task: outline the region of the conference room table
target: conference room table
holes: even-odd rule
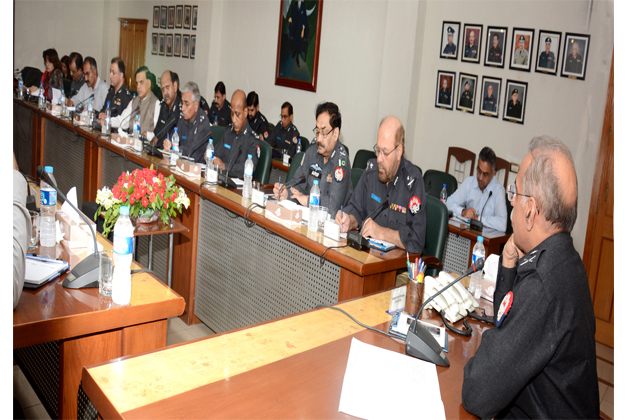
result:
[[[62,284],[66,274],[36,289],[24,289],[17,306],[13,311],[13,340],[14,358],[38,395],[42,403],[52,418],[77,418],[78,412],[79,385],[83,366],[166,346],[167,328],[167,319],[181,315],[184,309],[184,299],[148,272],[139,272],[132,275],[132,291],[130,304],[124,306],[115,304],[110,297],[100,296],[98,288],[73,289],[65,288]],[[67,249],[58,244],[54,247],[36,249],[37,254],[69,261]],[[112,243],[98,234],[98,242],[103,245],[103,250],[112,250]],[[133,261],[132,270],[143,268]],[[76,254],[81,259],[86,256],[86,251]]]
[[[239,191],[203,184],[204,178],[190,178],[171,166],[167,156],[160,158],[121,147],[102,137],[100,132],[77,126],[71,120],[37,109],[36,104],[14,98],[14,149],[20,169],[34,176],[37,165],[55,166],[54,175],[61,190],[66,191],[76,185],[78,202],[94,201],[98,190],[104,186],[113,187],[121,172],[152,166],[165,176],[173,175],[178,185],[183,187],[191,205],[175,218],[189,230],[175,235],[171,286],[185,301],[185,310],[181,318],[188,324],[203,322],[216,332],[222,332],[310,309],[322,303],[331,304],[393,287],[397,271],[406,268],[406,252],[398,249],[386,253],[374,250],[363,252],[351,248],[327,249],[331,246],[346,245],[345,239],[338,243],[326,238],[320,232],[308,232],[306,226],[287,226],[264,216],[264,211],[256,209],[246,217],[251,202],[241,197]],[[154,271],[164,282],[167,278],[168,244],[164,234],[154,238]],[[147,241],[140,241],[138,261],[147,266]],[[414,260],[418,255],[412,254],[409,259]]]
[[[353,417],[338,411],[345,372],[352,339],[399,353],[405,354],[405,343],[359,326],[342,313],[328,308],[319,308],[271,321],[137,355],[85,367],[82,373],[83,389],[103,419],[236,418],[292,418],[345,419]],[[449,353],[450,367],[436,367],[441,395],[446,417],[455,419],[476,418],[464,409],[461,398],[463,368],[480,344],[482,333],[492,326],[469,318],[474,333],[468,338],[449,333]],[[336,304],[362,323],[388,332],[391,316],[387,313],[392,291],[385,291]],[[439,314],[425,309],[421,318],[433,324],[442,325]],[[492,303],[480,299],[480,305],[492,316]],[[411,401],[388,401],[384,404],[411,404]],[[392,376],[386,385],[392,387],[394,382]],[[414,409],[417,414],[420,408],[415,405]]]

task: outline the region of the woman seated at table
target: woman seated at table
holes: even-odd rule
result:
[[[52,89],[54,88],[59,90],[63,90],[63,74],[61,70],[61,63],[59,59],[57,51],[52,48],[43,52],[43,57],[46,70],[43,74],[41,79],[44,89],[46,98],[51,101],[53,97]],[[31,86],[29,89],[34,96],[37,92],[39,86]]]

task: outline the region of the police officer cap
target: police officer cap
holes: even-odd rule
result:
[[[518,94],[518,90],[516,89],[515,88],[512,92],[512,94],[516,94],[514,93]]]
[[[551,44],[552,41],[550,37],[547,37],[545,41],[547,43]]]
[[[521,42],[525,42],[525,38],[524,35],[521,35],[519,41]]]
[[[450,25],[447,30],[448,34],[452,34],[456,32],[454,30]]]

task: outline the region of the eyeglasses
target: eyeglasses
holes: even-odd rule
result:
[[[399,144],[392,150],[388,152],[385,152],[379,148],[377,144],[375,145],[374,145],[373,149],[376,156],[379,156],[380,152],[384,157],[387,157],[392,153],[398,148]]]
[[[324,138],[326,138],[329,134],[333,132],[336,127],[332,128],[331,130],[327,132],[324,132],[316,127],[313,129],[313,133],[317,136],[321,135]]]
[[[114,75],[120,74],[120,72],[116,72],[111,70],[110,73],[110,75],[116,76]]]
[[[531,197],[533,196],[521,194],[516,192],[516,186],[514,183],[510,183],[507,190],[507,196],[509,201],[512,203],[516,195],[518,195],[526,197]]]

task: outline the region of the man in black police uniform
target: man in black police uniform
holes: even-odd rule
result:
[[[120,57],[116,57],[111,60],[110,73],[110,79],[111,85],[105,99],[103,108],[99,111],[99,124],[103,126],[107,103],[110,103],[111,117],[115,117],[121,114],[128,104],[132,99],[132,95],[125,85],[124,81],[125,77],[125,67],[124,63]]]
[[[545,41],[545,51],[542,52],[539,57],[539,68],[554,69],[555,67],[555,57],[554,53],[550,51],[552,39],[548,36]]]
[[[255,171],[260,155],[260,151],[259,138],[250,127],[247,118],[246,95],[242,90],[236,90],[232,97],[232,104],[231,108],[232,120],[232,124],[225,129],[221,142],[216,145],[214,152],[214,165],[229,171],[228,176],[243,179],[244,173],[244,166],[247,156],[251,154]]]
[[[484,98],[483,110],[485,111],[489,111],[495,113],[497,113],[497,98],[495,94],[494,93],[494,89],[492,84],[488,84],[487,90],[487,94]]]
[[[246,102],[247,106],[248,114],[248,121],[250,126],[255,133],[259,136],[260,140],[266,139],[269,135],[269,125],[267,120],[263,114],[259,110],[259,99],[257,93],[253,91],[248,93]]]
[[[274,183],[274,195],[282,200],[287,199],[293,200],[304,206],[308,206],[310,192],[315,180],[319,180],[320,198],[320,205],[328,208],[328,214],[333,217],[340,212],[341,206],[346,205],[352,193],[351,172],[349,157],[345,148],[339,140],[341,125],[341,115],[337,104],[326,102],[317,106],[316,113],[316,137],[306,152],[301,164],[287,188],[282,188],[283,184]]]
[[[67,99],[70,99],[78,93],[82,86],[86,83],[83,72],[83,58],[81,54],[77,52],[72,52],[69,57],[70,61],[69,68],[72,79],[70,90],[67,94]]]
[[[518,118],[520,119],[522,115],[522,103],[518,99],[518,90],[514,89],[512,92],[512,99],[508,102],[507,109],[507,117]]]
[[[463,107],[468,108],[472,108],[473,104],[473,95],[471,91],[470,90],[470,84],[467,80],[464,86],[464,90],[461,96],[460,101],[460,106]]]
[[[456,46],[453,42],[454,36],[455,31],[454,30],[450,25],[447,29],[447,33],[448,43],[445,47],[443,53],[444,54],[455,55],[456,53]]]
[[[492,36],[492,45],[489,49],[488,60],[486,60],[490,63],[502,63],[502,49],[498,46],[499,42],[499,35],[495,33]]]
[[[397,117],[389,116],[380,123],[375,149],[377,160],[371,159],[342,215],[338,213],[335,219],[343,233],[361,226],[361,236],[384,240],[404,249],[411,253],[421,253],[424,247],[426,232],[426,194],[420,170],[404,157],[405,130]],[[374,219],[368,217],[378,209],[382,211]]]
[[[568,55],[566,59],[565,70],[568,72],[581,74],[583,65],[583,57],[579,53],[579,47],[577,42],[574,42],[572,46],[572,53]]]
[[[273,131],[266,140],[272,146],[272,158],[282,158],[282,150],[286,149],[291,157],[295,155],[298,141],[300,141],[300,133],[293,123],[293,106],[288,102],[282,103],[281,112],[281,121],[275,126]]]
[[[447,81],[446,77],[444,80],[443,78],[443,86],[439,91],[439,97],[438,102],[439,104],[443,104],[450,105],[451,103],[451,93],[450,89],[448,89]]]
[[[469,41],[465,46],[465,50],[464,57],[467,58],[477,58],[478,54],[478,48],[476,44],[475,43],[475,33],[472,29],[469,34]]]
[[[220,81],[216,84],[214,92],[214,100],[210,108],[207,112],[212,125],[218,125],[223,127],[227,127],[232,123],[231,114],[231,105],[226,98],[226,89],[224,83]]]
[[[178,126],[179,119],[181,114],[181,107],[182,101],[181,94],[179,90],[179,78],[177,73],[167,70],[161,75],[161,89],[163,96],[163,100],[166,106],[161,106],[157,124],[154,131],[155,135],[153,141],[158,148],[162,148],[168,134],[170,139],[174,132],[174,128]]]
[[[545,137],[534,138],[508,196],[513,206],[511,221],[514,232],[507,242],[501,255],[493,305],[496,316],[496,326],[483,332],[480,346],[464,368],[462,398],[464,409],[482,418],[563,418],[598,419],[600,406],[597,373],[595,339],[595,317],[585,267],[573,244],[570,234],[577,218],[577,179],[571,153],[561,141]]]
[[[195,162],[204,163],[205,149],[211,135],[211,130],[208,118],[204,112],[198,112],[199,106],[200,91],[196,83],[190,81],[183,87],[181,97],[182,101],[181,113],[181,117],[178,122],[178,133],[180,137],[180,150],[182,155],[193,158]],[[170,150],[171,146],[171,142],[165,139],[164,146],[166,150]]]

